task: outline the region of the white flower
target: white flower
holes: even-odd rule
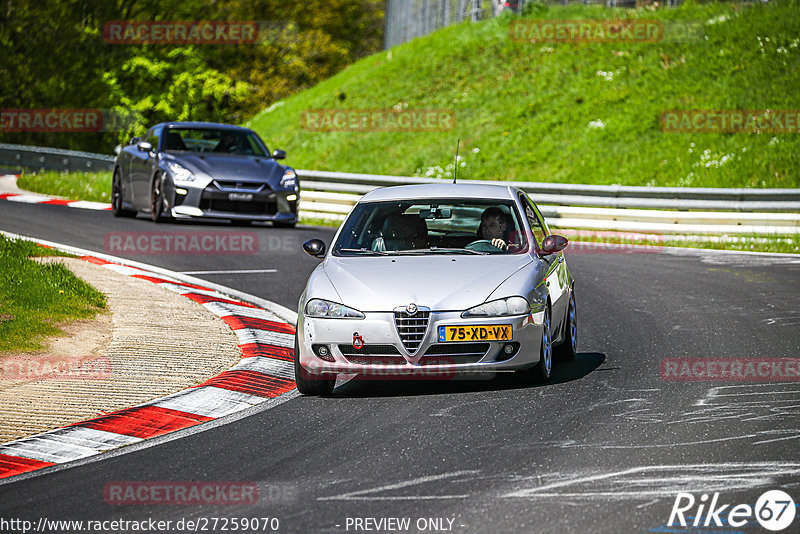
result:
[[[464,161],[460,162],[460,167],[464,167],[466,166],[466,162],[462,162]]]
[[[772,137],[770,141],[769,140],[768,145],[772,146],[773,145],[777,144],[779,142],[777,138],[778,137]]]
[[[711,25],[718,24],[726,21],[730,18],[727,14],[723,14],[706,21],[706,24]]]
[[[480,152],[480,149],[477,147],[473,148],[472,151],[473,153],[477,153]]]
[[[613,81],[614,76],[618,73],[616,73],[612,71],[608,71],[610,72],[600,70],[596,72],[596,75],[602,77],[607,81]]]
[[[593,129],[604,129],[606,125],[604,124],[602,120],[598,119],[599,120],[592,121],[588,124],[588,128]]]
[[[544,46],[539,49],[540,54],[541,53],[550,53],[554,52],[554,48],[545,46]]]
[[[788,50],[784,47],[778,47],[776,50],[777,53],[781,53],[786,54],[788,53]]]

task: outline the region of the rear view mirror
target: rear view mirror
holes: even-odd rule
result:
[[[554,234],[548,236],[543,240],[541,249],[540,256],[547,256],[561,251],[567,247],[568,243],[567,238]]]

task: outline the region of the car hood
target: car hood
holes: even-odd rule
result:
[[[505,280],[514,273],[532,262],[528,255],[489,255],[485,256],[459,255],[397,256],[371,256],[345,257],[329,256],[324,263],[324,270],[344,304],[362,311],[391,311],[397,307],[413,303],[439,311],[463,310],[481,303]]]
[[[165,161],[174,161],[185,167],[196,174],[204,174],[211,178],[223,180],[235,180],[241,182],[262,182],[266,180],[280,180],[286,168],[270,158],[223,154],[205,153],[201,154],[191,153],[169,153],[164,155]]]

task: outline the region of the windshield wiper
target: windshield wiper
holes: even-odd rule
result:
[[[382,256],[391,255],[397,253],[394,251],[379,251],[363,248],[343,248],[338,251],[340,252],[355,253],[362,253],[372,255],[378,255]]]
[[[486,255],[490,253],[486,252],[469,249],[463,248],[450,248],[430,247],[426,252],[432,252],[439,253],[437,252],[448,253],[462,253],[469,254]]]

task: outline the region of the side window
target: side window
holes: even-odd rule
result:
[[[528,197],[524,195],[520,195],[520,199],[525,211],[525,215],[528,221],[536,241],[537,248],[541,248],[542,242],[547,235],[545,226],[540,214]]]
[[[153,146],[154,151],[158,151],[159,147],[159,141],[162,131],[162,127],[159,127],[152,129],[146,134],[146,138],[145,140]]]

